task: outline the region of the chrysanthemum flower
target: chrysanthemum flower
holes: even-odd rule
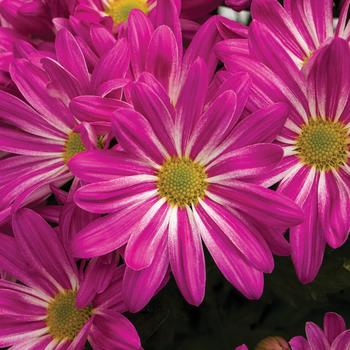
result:
[[[336,350],[344,350],[350,348],[350,330],[346,329],[346,325],[344,319],[340,315],[330,312],[325,314],[323,324],[323,331],[319,326],[312,322],[308,322],[305,327],[306,337],[298,336],[293,338],[289,341],[292,350],[329,350],[327,349]]]
[[[103,138],[106,133],[105,128],[98,125],[94,126],[86,123],[80,124],[78,122],[61,100],[51,96],[47,91],[50,80],[43,70],[25,60],[18,60],[11,68],[11,76],[17,87],[30,105],[15,97],[5,92],[0,92],[0,118],[1,122],[0,129],[0,150],[8,152],[8,156],[1,160],[0,187],[0,222],[7,218],[14,206],[17,206],[47,197],[51,192],[49,185],[54,184],[59,187],[74,177],[67,166],[68,160],[76,154],[84,150],[102,147]],[[84,67],[73,66],[81,71]]]
[[[0,233],[0,265],[19,280],[22,284],[1,280],[0,285],[0,347],[11,347],[11,349],[33,349],[42,350],[52,348],[70,350],[83,350],[87,339],[94,349],[133,350],[141,349],[140,341],[134,326],[121,314],[125,309],[121,295],[121,284],[124,267],[116,268],[117,262],[116,257],[111,255],[92,260],[84,270],[78,271],[74,262],[67,254],[53,229],[37,214],[28,209],[20,209],[13,217],[14,238]]]
[[[345,350],[350,348],[350,330],[346,328],[345,320],[339,315],[332,312],[325,313],[323,324],[323,331],[319,326],[312,322],[308,322],[305,328],[306,334],[306,338],[299,336],[293,337],[289,342],[289,347],[285,341],[281,341],[281,348],[276,343],[275,347],[271,345],[270,348],[267,343],[265,347],[257,347],[256,350],[268,350],[272,349],[281,350],[287,349],[296,350]],[[247,345],[242,345],[236,348],[236,350],[248,350]],[[274,339],[272,337],[266,339]]]
[[[291,105],[291,114],[283,130],[277,139],[284,149],[284,158],[276,172],[267,179],[265,185],[281,182],[277,191],[295,200],[304,210],[307,218],[302,225],[292,228],[290,234],[292,257],[299,279],[304,283],[309,283],[315,278],[322,263],[326,242],[333,248],[339,248],[347,239],[350,228],[350,218],[348,211],[350,204],[349,135],[349,101],[350,86],[347,78],[350,68],[348,62],[350,55],[348,43],[342,39],[337,38],[319,52],[308,69],[307,78],[295,65],[285,52],[276,46],[277,39],[257,23],[252,25],[253,43],[251,47],[252,55],[222,56],[229,70],[250,72],[253,82],[250,109],[268,105],[272,102],[285,101]],[[255,40],[259,35],[262,40]],[[268,67],[273,67],[276,74]]]
[[[90,257],[106,254],[126,244],[125,260],[128,266],[124,280],[124,295],[132,311],[141,309],[156,292],[168,269],[169,263],[179,288],[188,302],[198,305],[204,297],[205,283],[205,267],[202,240],[219,268],[228,280],[248,298],[260,298],[263,288],[263,273],[273,271],[273,260],[270,248],[266,242],[275,236],[262,227],[285,228],[299,223],[303,217],[298,207],[287,198],[253,183],[254,179],[279,163],[283,153],[279,146],[265,143],[272,141],[286,118],[288,110],[283,104],[277,104],[247,117],[238,124],[242,107],[228,84],[218,89],[216,97],[204,110],[208,73],[204,62],[198,58],[191,67],[175,109],[163,87],[153,78],[153,85],[148,87],[143,78],[130,86],[130,95],[136,110],[121,109],[117,111],[112,122],[116,137],[123,151],[87,152],[71,159],[69,165],[81,180],[92,183],[78,189],[74,199],[82,208],[95,213],[112,213],[93,222],[75,236],[72,243],[72,251],[75,256]],[[270,121],[264,128],[263,122]]]
[[[331,39],[337,36],[347,39],[350,34],[350,24],[347,23],[347,17],[349,1],[344,5],[336,28],[333,30],[333,1],[329,0],[321,0],[317,1],[309,0],[294,0],[285,1],[283,6],[276,0],[253,0],[251,8],[253,19],[263,25],[269,30],[276,40],[276,44],[288,54],[299,67],[303,67],[320,47],[324,46]]]

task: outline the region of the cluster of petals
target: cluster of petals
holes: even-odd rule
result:
[[[265,348],[261,345],[261,350],[271,350],[269,349],[278,350],[342,350],[349,349],[350,345],[350,329],[347,330],[345,320],[338,314],[333,312],[329,312],[325,314],[323,321],[323,329],[313,322],[307,322],[305,328],[306,337],[298,336],[293,337],[288,343],[282,340],[274,341],[274,339],[278,339],[279,337],[266,338],[269,340]],[[248,350],[247,345],[242,345],[236,348],[236,350]]]

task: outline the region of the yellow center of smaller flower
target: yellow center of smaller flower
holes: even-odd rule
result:
[[[173,157],[165,161],[158,173],[158,178],[157,185],[160,196],[166,198],[168,203],[171,205],[176,205],[182,207],[188,205],[197,204],[200,198],[204,198],[207,187],[207,175],[203,166],[188,158]]]
[[[148,5],[147,0],[109,0],[109,1],[105,8],[105,13],[113,18],[114,22],[119,25],[127,20],[130,12],[134,9],[138,9],[145,13],[148,13],[149,9]]]
[[[46,322],[50,334],[54,339],[61,340],[66,339],[73,340],[78,334],[83,327],[85,323],[89,320],[92,315],[92,308],[91,306],[79,309],[76,306],[76,292],[72,290],[68,290],[64,292],[57,294],[53,301],[48,306]]]
[[[342,123],[329,120],[324,120],[319,118],[315,120],[311,120],[308,124],[304,124],[301,133],[298,137],[296,145],[296,149],[300,158],[305,164],[316,167],[317,170],[329,170],[334,168],[336,169],[347,161],[348,157],[348,147],[349,143],[348,130]]]
[[[71,133],[70,133],[64,147],[64,160],[66,164],[71,158],[77,154],[86,150],[86,149],[82,141],[79,133],[73,132]]]

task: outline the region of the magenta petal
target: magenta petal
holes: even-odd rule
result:
[[[138,112],[127,109],[121,109],[116,112],[112,121],[112,128],[120,144],[125,151],[141,159],[148,160],[148,162],[154,166],[157,164],[162,164],[166,156],[168,156],[167,151],[161,143],[147,119]],[[165,133],[169,131],[164,130]]]
[[[190,154],[192,158],[205,163],[209,162],[215,153],[227,136],[237,121],[238,117],[235,113],[237,102],[237,96],[233,91],[227,90],[217,97],[200,118],[191,136],[186,152]]]
[[[316,190],[314,186],[304,204],[303,209],[305,213],[305,221],[298,226],[291,229],[290,234],[290,238],[292,254],[292,258],[299,280],[303,283],[310,283],[315,279],[322,263],[326,244],[323,229],[320,227],[318,218]]]
[[[167,234],[167,229],[169,221],[169,205],[163,200],[158,200],[141,219],[132,231],[132,233],[127,245],[125,253],[125,261],[128,267],[134,270],[141,270],[149,267],[153,260],[157,258],[161,244]]]
[[[147,174],[150,175],[154,172],[144,163],[130,156],[123,152],[108,150],[110,151],[95,150],[97,151],[91,151],[78,154],[70,160],[68,164],[71,171],[79,178],[85,182],[97,182],[115,179],[121,176],[126,176]]]
[[[158,258],[153,260],[152,264],[147,268],[140,271],[136,271],[126,268],[126,269],[123,281],[123,294],[127,308],[132,312],[137,312],[144,308],[154,295],[158,292],[166,278],[169,265],[169,261],[167,247],[167,237],[165,234],[158,252]]]
[[[166,91],[171,90],[172,86],[177,84],[178,77],[180,69],[180,62],[179,51],[174,33],[170,29],[169,27],[163,25],[157,28],[153,34],[149,45],[146,60],[146,65],[145,70],[153,74],[158,81],[162,83]]]
[[[152,127],[152,128],[159,139],[166,148],[169,154],[172,155],[176,154],[174,136],[171,132],[174,128],[174,122],[175,110],[168,97],[162,98],[157,91],[155,91],[147,84],[139,81],[131,85],[130,92],[133,108],[147,118]]]
[[[256,230],[252,226],[248,226],[233,212],[225,208],[225,206],[217,203],[208,199],[206,202],[202,202],[198,210],[202,217],[206,217],[206,220],[211,220],[211,226],[224,233],[246,259],[257,269],[263,272],[272,272],[274,265],[272,254],[269,248],[264,240]]]
[[[119,108],[126,108],[131,107],[125,102],[113,99],[98,97],[100,96],[80,96],[73,99],[70,104],[70,108],[75,117],[82,121],[93,122],[100,121],[105,121],[110,122],[113,113]]]
[[[257,143],[268,143],[274,141],[283,128],[289,113],[289,107],[283,103],[276,103],[268,106],[267,108],[259,110],[243,119],[243,120],[239,122],[233,131],[231,136],[232,144],[231,148],[238,148]]]
[[[83,91],[88,91],[90,83],[90,79],[88,70],[84,56],[81,50],[79,45],[71,33],[67,30],[62,29],[57,33],[56,38],[55,44],[57,59],[71,74],[79,80],[80,86]]]
[[[145,214],[149,209],[153,203],[151,200],[150,202],[146,202],[132,208],[128,208],[113,214],[97,219],[85,227],[75,235],[71,244],[71,249],[74,256],[87,258],[105,255],[121,247],[126,244],[130,236],[133,225],[129,223],[137,223]]]
[[[127,318],[121,314],[114,311],[107,311],[109,312],[104,312],[100,315],[95,316],[90,336],[93,344],[95,345],[97,349],[104,349],[137,350],[141,349],[141,344],[140,339],[135,328]]]
[[[310,346],[308,342],[304,337],[300,336],[296,336],[291,339],[289,343],[291,346],[292,350],[311,350]]]
[[[340,334],[333,342],[331,348],[331,350],[340,350],[349,349],[350,347],[350,330],[347,330]]]
[[[195,220],[204,242],[215,262],[220,270],[228,281],[234,285],[243,295],[250,299],[258,299],[262,296],[264,282],[263,277],[263,273],[257,270],[248,263],[227,236],[221,231],[204,211],[200,210],[197,214],[197,211],[194,211],[194,216]]]
[[[225,199],[226,203],[230,206],[243,212],[254,218],[258,222],[262,222],[273,227],[285,227],[285,228],[296,225],[303,221],[303,214],[300,208],[292,201],[290,199],[262,186],[235,180],[230,182],[229,186],[212,184],[209,191]]]
[[[173,208],[171,215],[169,227],[168,246],[171,269],[177,284],[182,294],[190,304],[198,306],[203,300],[205,292],[205,284],[206,276],[204,254],[200,234],[194,220],[192,212],[190,209]]]
[[[321,350],[330,350],[330,346],[328,341],[322,330],[315,324],[312,322],[308,322],[306,325],[305,329],[308,341],[312,350],[314,349]]]
[[[321,173],[319,181],[318,192],[319,210],[320,222],[324,230],[327,243],[333,248],[337,248],[344,244],[349,234],[350,226],[350,218],[348,210],[350,206],[350,196],[348,187],[339,175],[335,176],[330,171],[325,173]]]
[[[330,344],[332,344],[332,343],[336,337],[346,330],[346,325],[344,320],[341,316],[337,314],[332,312],[327,312],[324,318],[324,331],[327,338]]]
[[[77,283],[75,267],[71,261],[67,256],[65,251],[55,231],[36,213],[29,209],[20,209],[13,217],[12,223],[14,232],[18,245],[23,252],[27,262],[35,268],[40,273],[53,283],[56,287],[62,287],[67,289],[74,288]]]
[[[198,120],[202,113],[206,96],[208,84],[208,74],[206,65],[203,60],[197,59],[192,65],[189,71],[179,96],[176,106],[178,122],[181,129],[182,139],[182,148],[184,149],[195,127]]]
[[[111,180],[88,184],[76,191],[74,198],[75,202],[82,208],[91,212],[99,214],[110,213],[116,212],[128,207],[132,208],[134,206],[153,197],[156,193],[155,177],[151,175],[137,175],[133,176],[129,176],[116,178]]]

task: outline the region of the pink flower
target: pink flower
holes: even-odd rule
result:
[[[306,337],[298,336],[293,338],[289,341],[292,350],[344,350],[350,348],[350,330],[346,330],[346,325],[344,319],[340,315],[330,312],[325,314],[323,325],[323,331],[319,326],[312,322],[308,322],[305,327]]]
[[[236,92],[231,89],[237,84],[235,76],[216,90],[211,102],[205,106],[208,82],[208,70],[202,59],[197,59],[191,66],[175,107],[170,102],[168,95],[160,83],[148,73],[130,86],[129,91],[135,110],[119,109],[112,120],[112,127],[122,151],[105,151],[87,152],[72,158],[69,164],[75,175],[88,184],[76,191],[75,200],[79,206],[86,210],[97,213],[111,213],[86,226],[73,238],[72,251],[75,256],[88,257],[103,255],[126,244],[125,260],[128,266],[124,280],[124,294],[128,305],[132,311],[140,310],[158,290],[170,265],[178,286],[188,302],[197,306],[203,300],[205,287],[205,265],[202,240],[206,246],[219,268],[227,279],[248,298],[255,299],[260,297],[263,289],[263,273],[273,271],[273,260],[271,251],[284,237],[275,233],[274,228],[286,228],[301,222],[302,216],[299,208],[286,198],[253,183],[260,175],[278,164],[282,156],[281,147],[267,143],[272,141],[284,123],[288,111],[284,104],[277,104],[253,114],[238,122],[249,92],[241,86]]]
[[[349,1],[343,6],[337,27],[333,30],[333,1],[327,0],[314,1],[310,0],[292,1],[286,1],[283,6],[279,4],[277,0],[253,0],[251,9],[253,19],[263,25],[274,36],[277,45],[286,52],[297,65],[301,67],[313,56],[318,49],[326,44],[331,39],[337,36],[347,39],[350,34],[350,25],[346,23],[349,4]]]
[[[284,128],[276,140],[284,149],[284,159],[274,173],[264,183],[268,186],[281,181],[277,191],[296,201],[304,210],[307,218],[303,224],[291,229],[290,236],[293,262],[298,276],[301,282],[308,283],[315,279],[322,263],[326,242],[333,248],[338,248],[346,242],[350,228],[350,217],[347,212],[350,204],[349,136],[349,107],[348,98],[350,91],[350,85],[346,77],[350,72],[348,61],[350,55],[348,43],[344,40],[339,38],[334,39],[312,58],[305,72],[300,70],[284,50],[280,48],[278,39],[258,23],[252,23],[250,30],[249,44],[251,52],[231,55],[220,44],[218,48],[228,70],[249,72],[252,76],[253,86],[249,109],[254,110],[263,106],[268,106],[271,102],[284,101],[291,105],[291,113]]]
[[[50,80],[43,70],[26,60],[17,60],[10,69],[12,79],[21,93],[30,105],[7,93],[0,91],[0,118],[1,122],[0,131],[0,150],[8,153],[7,157],[1,160],[0,189],[0,222],[6,220],[12,211],[17,207],[44,199],[51,193],[50,184],[60,186],[73,178],[67,163],[70,158],[83,150],[101,147],[106,133],[104,125],[92,125],[85,123],[79,123],[62,101],[54,97],[49,92]],[[76,67],[72,59],[71,69],[76,68],[79,72],[88,74],[82,66]],[[73,56],[78,52],[72,51]]]
[[[67,254],[53,229],[37,214],[28,209],[20,209],[13,217],[14,238],[0,233],[0,262],[6,271],[17,278],[22,284],[0,280],[0,347],[12,346],[19,349],[34,349],[42,350],[52,347],[70,350],[82,350],[87,339],[94,349],[141,349],[140,341],[134,326],[120,313],[126,310],[124,306],[120,291],[124,267],[117,267],[117,257],[112,255],[91,260],[86,266],[82,265],[79,272],[74,262]]]

